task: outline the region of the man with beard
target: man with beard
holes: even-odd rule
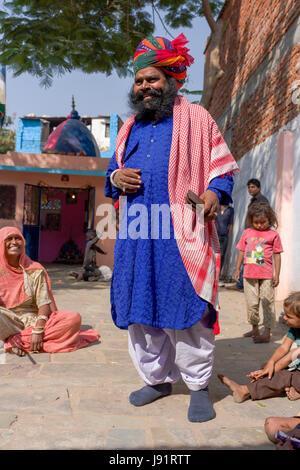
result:
[[[123,125],[118,135],[115,154],[108,167],[105,191],[106,196],[115,199],[121,195],[126,196],[119,232],[115,247],[115,257],[111,293],[112,318],[119,328],[128,329],[130,355],[137,370],[146,385],[130,394],[130,403],[135,406],[142,406],[171,393],[173,384],[181,377],[191,392],[188,420],[195,422],[202,422],[214,418],[215,414],[208,392],[208,382],[212,372],[217,300],[217,288],[220,260],[218,237],[213,219],[217,215],[219,202],[226,203],[230,202],[233,183],[232,172],[236,170],[237,166],[215,123],[207,111],[197,105],[190,104],[181,96],[177,94],[186,77],[186,68],[194,61],[185,46],[186,38],[182,34],[171,42],[165,38],[149,36],[140,43],[134,57],[135,80],[130,96],[130,103],[135,113]],[[187,217],[194,227],[193,240],[181,234],[186,227],[186,219],[175,216],[172,208],[179,208],[184,214],[186,195],[190,189],[204,200],[205,223],[197,224],[194,211],[188,211]],[[164,228],[153,224],[152,214],[159,208],[168,208],[169,234],[167,238]],[[143,212],[143,207],[147,215],[142,220],[139,233],[130,231],[130,225],[134,222],[137,211]]]

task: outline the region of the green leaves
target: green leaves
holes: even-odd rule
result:
[[[142,10],[147,2],[138,0],[97,0],[83,1],[67,0],[63,2],[55,0],[50,1],[38,0],[17,0],[4,3],[6,13],[2,11],[0,17],[1,49],[5,51],[0,57],[0,61],[5,65],[10,65],[16,75],[26,72],[39,76],[44,86],[50,86],[52,77],[56,74],[78,68],[87,72],[98,72],[111,73],[113,68],[128,69],[137,44],[145,35],[153,31],[153,26],[148,12]]]
[[[15,149],[15,146],[16,136],[14,131],[6,129],[2,129],[1,131],[0,129],[0,154],[5,154],[9,151]]]
[[[192,26],[192,20],[197,17],[203,16],[202,0],[187,0],[183,1],[177,0],[158,0],[154,3],[157,7],[166,13],[165,19],[168,25],[174,28],[177,28],[181,26],[190,27]],[[217,16],[221,9],[224,3],[224,0],[215,0],[210,2],[211,9],[213,15]]]
[[[121,75],[132,73],[132,58],[139,41],[154,31],[153,17],[148,8],[154,6],[159,15],[165,13],[165,22],[173,27],[190,26],[194,17],[201,15],[202,0],[79,0],[24,0],[4,1],[4,7],[0,14],[0,31],[1,49],[0,62],[11,67],[16,75],[27,72],[39,77],[43,86],[50,86],[54,75],[77,69],[88,73],[101,72],[108,74],[115,70]],[[210,2],[215,13],[219,11],[223,1],[218,0]]]

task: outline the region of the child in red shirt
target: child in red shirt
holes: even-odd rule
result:
[[[255,343],[264,343],[270,341],[271,329],[275,315],[274,288],[278,286],[280,273],[282,245],[279,234],[270,227],[277,228],[278,222],[275,214],[271,207],[265,202],[259,202],[251,205],[248,211],[247,218],[249,227],[244,231],[236,249],[240,250],[238,255],[234,279],[238,280],[241,265],[244,263],[244,291],[246,299],[248,318],[249,323],[252,325],[252,330],[244,335],[246,337],[252,336]],[[261,301],[263,312],[264,333],[260,335],[258,326],[259,322],[259,307]]]

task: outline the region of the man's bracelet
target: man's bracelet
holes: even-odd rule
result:
[[[113,179],[114,175],[119,171],[121,170],[119,168],[115,170],[111,173],[110,177],[110,181],[113,186],[119,189],[121,189],[114,183]]]
[[[33,329],[32,332],[32,334],[36,334],[38,335],[43,334],[44,330],[45,329]]]

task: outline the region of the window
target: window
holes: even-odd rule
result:
[[[105,123],[105,137],[108,138],[110,137],[110,123]]]
[[[0,185],[0,219],[15,219],[16,207],[16,186],[8,185]]]
[[[42,194],[41,209],[41,231],[61,231],[61,218],[62,202],[60,198],[51,198],[44,189]]]

